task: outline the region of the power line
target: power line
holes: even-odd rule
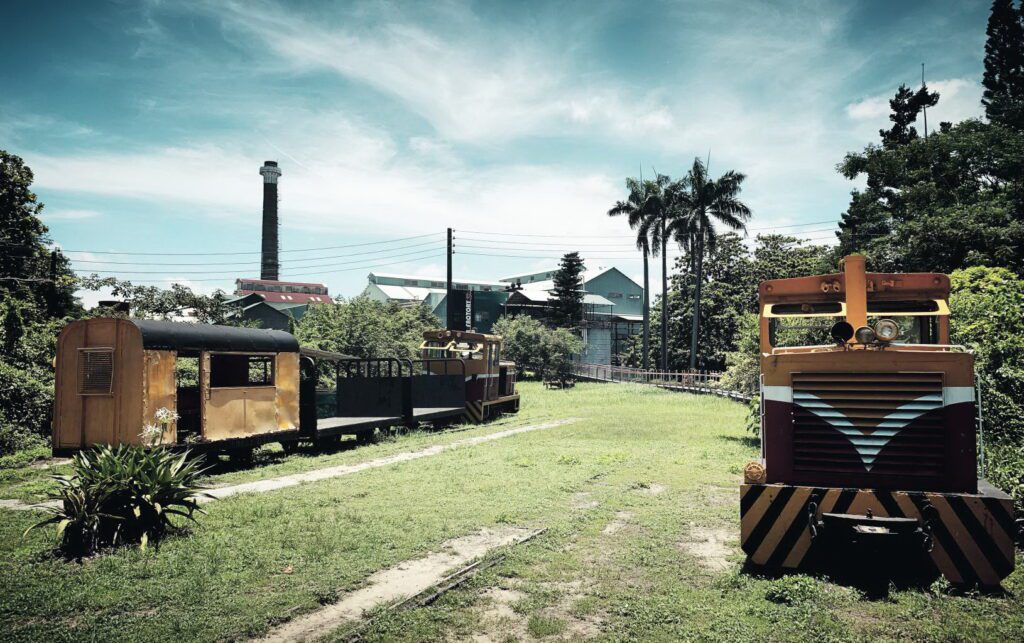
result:
[[[327,271],[321,271],[314,273],[297,273],[287,275],[290,278],[312,274],[317,275],[356,271],[372,268],[403,264],[408,263],[409,260],[398,261],[358,266],[350,268]],[[162,283],[179,281],[196,282],[223,282],[226,278],[186,279],[179,279],[175,276],[171,276],[161,279],[154,279],[128,280],[134,283]],[[429,257],[420,257],[420,259],[425,259]]]
[[[89,260],[69,258],[75,263],[115,265],[151,266],[235,266],[248,267],[259,266],[260,260],[256,259],[244,262],[179,262],[175,263],[163,262],[139,262],[129,261],[125,262],[105,260]],[[384,248],[376,250],[353,253],[347,253],[343,255],[331,255],[319,257],[308,257],[289,259],[289,265],[294,265],[294,262],[305,262],[365,255],[371,255],[437,244],[437,240],[432,240],[413,244]]]
[[[251,255],[262,255],[261,251],[235,252],[173,253],[146,252],[100,251],[76,249],[66,249],[60,248],[61,253],[77,253],[134,256],[228,256]],[[416,239],[420,239],[445,234],[443,233],[430,233],[420,235],[370,242],[319,247],[282,250],[281,253],[307,252],[387,244]],[[16,244],[4,244],[13,246]]]
[[[354,261],[330,263],[326,264],[301,266],[301,268],[310,268],[342,266],[371,261],[404,257],[408,257],[425,253],[432,253],[436,252],[436,248],[429,249],[397,254],[393,255],[359,259]],[[95,274],[168,274],[167,270],[150,271],[144,270],[101,271],[91,271]],[[191,274],[210,275],[219,274],[226,277],[237,276],[236,272],[215,273],[208,271],[198,270],[200,271],[175,271],[175,274]]]

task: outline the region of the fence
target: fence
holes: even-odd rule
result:
[[[645,384],[667,389],[706,394],[711,394],[746,401],[752,399],[749,394],[724,388],[721,384],[723,373],[708,371],[655,371],[608,365],[586,364],[575,364],[576,377],[599,381]]]

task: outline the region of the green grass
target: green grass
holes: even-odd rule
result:
[[[235,482],[362,460],[557,417],[578,416],[577,423],[444,452],[435,456],[261,495],[238,496],[210,504],[192,532],[166,540],[158,551],[121,550],[77,564],[51,557],[53,532],[20,535],[37,516],[11,511],[0,512],[0,616],[5,638],[35,640],[216,640],[248,638],[265,632],[275,623],[332,601],[377,570],[422,555],[445,540],[487,526],[510,524],[547,528],[546,532],[428,607],[381,614],[364,634],[370,640],[462,640],[488,631],[493,638],[606,638],[620,640],[839,640],[890,639],[937,640],[1015,640],[1024,626],[1022,599],[948,595],[920,590],[893,592],[887,600],[868,601],[856,590],[802,575],[773,580],[739,573],[737,487],[742,466],[757,450],[743,430],[746,408],[728,400],[677,394],[631,386],[581,384],[564,392],[523,384],[523,411],[518,417],[456,433],[417,433],[384,443],[331,454],[268,459],[263,467],[218,475],[215,480]],[[723,571],[706,567],[685,542],[708,530],[717,530],[733,550]],[[517,593],[498,628],[484,590],[498,587]],[[1021,571],[1005,584],[1013,597],[1024,591]],[[23,473],[22,486],[36,474]]]

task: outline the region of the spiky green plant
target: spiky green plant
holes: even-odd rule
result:
[[[172,515],[195,522],[194,512],[202,513],[197,501],[204,494],[198,481],[204,470],[198,460],[190,458],[188,452],[177,454],[165,449],[150,449],[129,445],[120,445],[116,447],[102,446],[76,454],[72,461],[72,476],[51,476],[58,482],[58,489],[49,495],[51,499],[60,501],[60,506],[51,510],[53,514],[25,531],[55,523],[61,551],[70,556],[84,556],[106,547],[138,543],[143,548],[156,543],[173,527]]]

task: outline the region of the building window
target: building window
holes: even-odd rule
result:
[[[430,283],[431,287],[436,288],[440,288],[445,287],[445,284],[441,282],[437,281],[433,281],[431,282]]]
[[[101,349],[80,349],[78,357],[78,386],[80,395],[111,395],[112,388],[113,348],[103,348]]]
[[[608,293],[608,299],[622,299],[623,295],[621,292],[610,292],[612,293]]]
[[[403,285],[406,286],[418,286],[418,280],[406,279],[404,280],[403,281]]]

